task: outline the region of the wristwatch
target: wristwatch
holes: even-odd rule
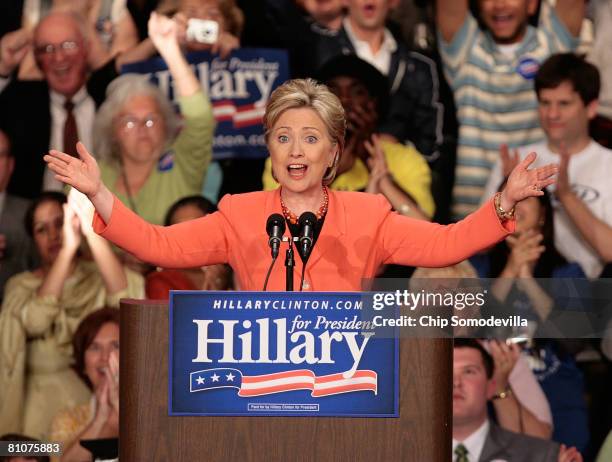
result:
[[[504,399],[512,395],[512,391],[510,387],[508,385],[504,390],[500,392],[493,396],[492,400],[500,399]]]

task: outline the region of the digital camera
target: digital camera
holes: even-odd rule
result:
[[[218,41],[219,25],[216,21],[197,19],[193,18],[188,20],[188,25],[186,33],[187,39],[190,41],[195,41],[201,43],[212,44]]]

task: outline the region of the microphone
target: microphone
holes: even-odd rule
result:
[[[277,258],[279,253],[280,245],[283,235],[285,231],[285,221],[282,215],[276,213],[269,216],[266,226],[266,230],[269,237],[268,245],[270,246],[272,258]]]
[[[316,216],[311,212],[305,212],[299,217],[300,235],[299,240],[301,253],[305,260],[309,255],[312,249],[314,237],[314,229],[316,221]]]

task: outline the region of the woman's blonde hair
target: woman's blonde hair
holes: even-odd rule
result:
[[[273,91],[267,104],[263,120],[266,144],[268,140],[270,132],[282,114],[289,109],[306,108],[314,110],[321,119],[326,127],[330,139],[337,149],[332,166],[327,169],[323,178],[323,184],[328,185],[334,180],[340,157],[344,148],[344,144],[346,125],[345,112],[338,98],[329,90],[327,86],[319,83],[312,79],[295,79],[286,82]]]

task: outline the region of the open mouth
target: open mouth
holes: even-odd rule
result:
[[[376,5],[374,4],[365,4],[363,7],[364,14],[367,16],[372,16],[375,14],[376,10]]]
[[[299,179],[305,176],[308,167],[304,164],[290,164],[287,168],[290,177],[295,179]]]
[[[56,76],[61,77],[63,77],[69,74],[71,69],[71,65],[62,65],[53,68],[53,72]]]
[[[496,14],[492,16],[492,20],[495,25],[499,27],[503,27],[506,26],[511,25],[513,20],[513,16],[509,14]]]

